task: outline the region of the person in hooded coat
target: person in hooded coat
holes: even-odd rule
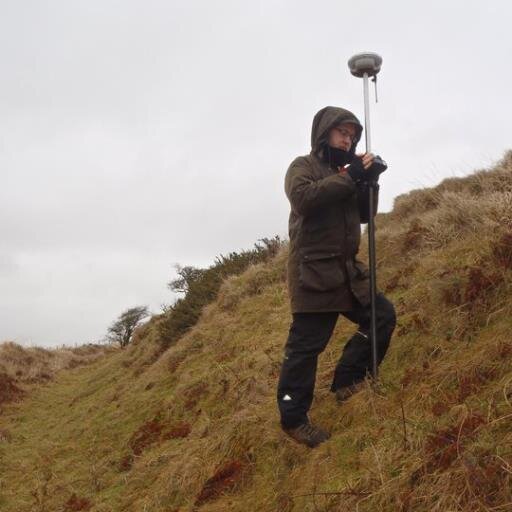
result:
[[[340,404],[359,390],[370,371],[371,364],[369,271],[366,266],[356,259],[360,243],[361,223],[368,222],[369,191],[368,181],[376,181],[385,166],[378,166],[373,154],[355,155],[356,146],[360,139],[363,128],[355,115],[345,109],[329,106],[320,110],[314,117],[311,136],[311,151],[309,155],[296,158],[287,170],[285,181],[285,191],[290,202],[289,233],[288,285],[293,319],[290,328],[277,390],[277,398],[283,430],[298,442],[313,447],[328,439],[329,433],[309,422],[308,414],[313,398],[318,355],[326,348],[340,314],[359,326],[358,330],[346,344],[335,369],[331,388]],[[394,306],[379,292],[376,299],[378,359],[379,365],[387,351],[396,321]],[[378,193],[375,193],[374,212],[377,208]]]

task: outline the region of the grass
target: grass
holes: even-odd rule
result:
[[[45,349],[41,347],[33,347],[25,348],[13,342],[2,342],[0,346],[0,373],[14,380],[18,383],[29,384],[51,381],[58,372],[64,369],[69,369],[88,364],[108,353],[114,351],[114,347],[106,345],[91,344],[79,346],[74,348],[64,347],[57,349]]]
[[[225,280],[216,301],[205,308],[197,325],[162,354],[157,317],[140,330],[129,349],[108,353],[84,366],[59,371],[47,384],[14,381],[25,393],[18,402],[3,403],[0,418],[0,509],[6,512],[60,511],[75,510],[139,512],[190,511],[444,511],[512,511],[512,461],[510,421],[512,417],[511,324],[512,219],[509,194],[512,189],[512,154],[508,154],[493,170],[443,182],[435,188],[415,191],[397,199],[393,212],[377,217],[379,285],[398,307],[398,326],[376,390],[367,388],[340,407],[329,392],[332,371],[345,340],[354,327],[341,320],[326,351],[320,357],[312,418],[333,432],[331,440],[313,451],[293,443],[280,432],[274,394],[290,316],[285,282],[286,248],[272,262],[251,267],[245,274]]]

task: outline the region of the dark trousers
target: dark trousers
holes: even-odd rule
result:
[[[313,399],[318,356],[325,348],[335,327],[339,314],[335,312],[294,314],[285,348],[285,352],[278,385],[277,397],[282,427],[293,428],[308,421],[307,415]],[[331,391],[360,382],[371,372],[371,346],[370,335],[371,309],[369,305],[365,307],[359,305],[352,310],[340,313],[358,326],[358,331],[349,339],[335,368]],[[376,300],[378,363],[382,361],[387,351],[396,322],[395,310],[391,302],[383,294],[378,294]]]

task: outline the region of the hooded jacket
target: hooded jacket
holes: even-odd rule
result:
[[[322,159],[322,153],[328,139],[329,129],[344,122],[354,123],[356,130],[356,137],[350,150],[353,155],[362,132],[362,127],[356,116],[347,110],[330,106],[322,109],[314,117],[311,136],[311,154],[294,159],[287,171],[285,181],[285,191],[290,203],[289,231],[290,245],[288,265],[288,284],[292,313],[346,311],[353,309],[355,298],[362,306],[370,302],[369,275],[366,265],[355,259],[360,245],[361,223],[368,221],[368,187],[357,185],[348,174],[341,174]]]

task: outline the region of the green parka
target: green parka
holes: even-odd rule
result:
[[[312,149],[309,155],[296,158],[290,165],[285,177],[285,191],[291,205],[289,224],[290,247],[288,265],[288,283],[292,313],[346,311],[354,308],[354,296],[362,305],[367,305],[370,300],[368,271],[366,266],[356,258],[360,242],[361,222],[368,222],[368,190],[366,186],[356,185],[348,174],[340,175],[337,169],[331,167],[322,160],[322,149],[327,140],[330,128],[344,122],[352,122],[356,127],[356,138],[350,151],[354,152],[362,132],[362,127],[355,115],[347,110],[335,107],[325,107],[316,114],[312,125],[311,142]]]

